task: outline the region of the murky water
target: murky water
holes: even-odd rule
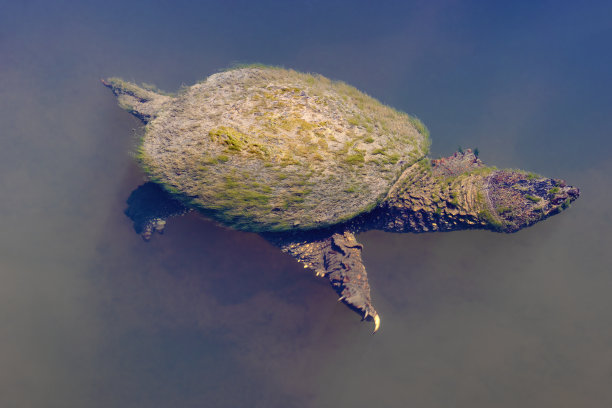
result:
[[[383,7],[373,2],[176,2],[0,2],[0,368],[0,407],[317,407],[321,406],[458,407],[609,407],[612,403],[612,266],[610,233],[612,110],[610,5],[594,2],[589,6],[558,2],[540,4],[512,2],[502,8],[471,2],[388,2]],[[481,231],[410,235],[371,232],[360,235],[375,301],[384,323],[375,337],[353,312],[337,303],[333,290],[256,235],[230,231],[191,215],[170,223],[165,235],[145,244],[134,232],[123,212],[129,192],[144,180],[130,156],[139,122],[118,108],[110,92],[97,81],[100,77],[116,75],[173,90],[200,79],[235,61],[277,64],[345,80],[397,108],[417,115],[431,128],[434,156],[451,153],[458,145],[479,147],[483,161],[503,167],[521,167],[564,179],[581,188],[582,196],[566,213],[511,236]]]

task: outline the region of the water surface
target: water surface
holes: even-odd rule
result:
[[[342,2],[316,1],[300,2],[88,2],[0,2],[0,222],[0,405],[8,407],[316,407],[320,406],[459,407],[609,407],[612,403],[612,284],[610,190],[612,129],[611,6],[602,1],[579,6],[571,2],[513,3],[497,7],[484,2]],[[315,72],[350,83],[390,105],[420,117],[432,130],[432,156],[449,155],[459,146],[479,148],[483,161],[502,167],[518,167],[561,178],[580,187],[582,196],[567,212],[511,236],[482,231],[410,235],[369,232],[360,235],[375,302],[384,324],[375,337],[353,312],[337,303],[333,290],[256,235],[227,230],[192,215],[170,222],[165,235],[145,244],[134,232],[123,212],[128,194],[145,179],[131,158],[140,123],[117,106],[110,92],[99,83],[99,77],[120,76],[172,91],[203,78],[234,62],[256,61]]]

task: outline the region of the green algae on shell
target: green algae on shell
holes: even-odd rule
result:
[[[339,223],[375,207],[385,196],[402,171],[426,155],[429,143],[427,130],[419,120],[385,105],[343,82],[329,80],[325,77],[277,68],[251,67],[218,73],[195,85],[185,88],[174,97],[165,94],[151,114],[138,150],[138,158],[150,177],[206,215],[234,228],[251,231],[275,231],[318,228]]]

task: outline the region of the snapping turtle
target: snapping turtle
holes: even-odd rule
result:
[[[119,105],[146,123],[136,156],[150,180],[131,193],[126,213],[134,222],[135,228],[147,241],[154,232],[162,233],[167,218],[194,210],[227,226],[240,230],[257,232],[320,276],[328,279],[344,303],[379,328],[380,318],[372,303],[366,271],[361,258],[362,245],[357,242],[354,234],[371,229],[399,232],[422,232],[480,228],[503,232],[514,232],[559,212],[579,196],[579,190],[558,179],[545,178],[528,172],[487,167],[470,149],[434,161],[427,157],[429,142],[427,129],[419,120],[382,104],[347,84],[314,75],[273,67],[251,66],[220,72],[173,95],[163,93],[150,86],[140,86],[115,78],[101,81],[118,96]]]

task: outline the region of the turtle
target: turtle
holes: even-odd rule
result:
[[[135,155],[148,180],[128,197],[126,214],[133,222],[135,231],[148,241],[154,234],[163,232],[168,218],[194,211],[229,228],[257,233],[321,277],[327,279],[343,303],[374,324],[374,333],[380,328],[380,316],[373,304],[366,270],[362,258],[362,246],[356,239],[357,234],[369,230],[418,233],[467,229],[486,229],[498,232],[512,233],[562,211],[579,197],[579,190],[560,179],[549,178],[527,171],[497,169],[482,162],[476,149],[459,150],[449,157],[434,159],[429,157],[429,130],[419,119],[384,104],[344,82],[280,67],[250,65],[220,71],[191,86],[185,86],[175,94],[165,93],[150,85],[133,83],[115,77],[101,80],[118,98],[119,106],[140,119],[144,125]]]

